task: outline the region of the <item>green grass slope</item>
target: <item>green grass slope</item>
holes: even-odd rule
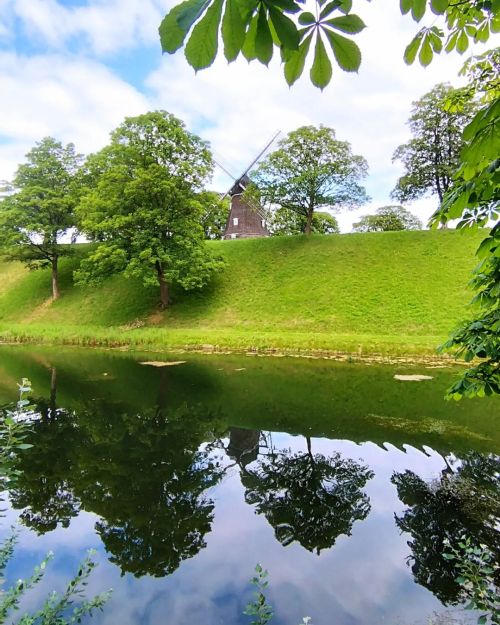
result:
[[[259,239],[208,243],[213,251],[227,259],[226,268],[203,292],[194,293],[174,292],[174,305],[165,313],[158,311],[156,290],[143,287],[140,282],[115,276],[96,288],[72,286],[72,272],[87,248],[80,245],[76,255],[61,262],[61,299],[54,303],[50,301],[50,276],[48,271],[29,272],[17,263],[0,263],[0,334],[4,339],[60,341],[66,342],[176,347],[209,344],[232,348],[265,348],[320,349],[375,353],[429,353],[467,313],[466,306],[472,295],[466,286],[475,263],[474,252],[484,233],[453,231],[421,231]]]

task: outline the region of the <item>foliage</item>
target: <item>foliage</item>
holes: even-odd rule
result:
[[[37,445],[21,464],[22,474],[10,495],[13,507],[22,510],[20,518],[23,523],[41,534],[56,528],[59,524],[66,527],[82,508],[100,516],[96,529],[111,559],[121,570],[138,576],[149,575],[160,577],[175,571],[183,560],[192,557],[205,547],[205,534],[210,531],[214,507],[213,501],[205,492],[217,484],[223,476],[223,470],[218,459],[199,447],[215,421],[210,411],[182,405],[176,409],[128,411],[119,403],[101,401],[89,402],[72,411],[60,408],[50,413],[43,401],[39,408],[42,418],[34,424],[32,436]],[[61,450],[54,458],[54,449]]]
[[[366,192],[359,182],[367,173],[367,163],[363,157],[352,154],[351,147],[348,142],[337,140],[334,129],[323,126],[304,126],[290,133],[278,143],[278,148],[270,154],[261,162],[252,178],[257,188],[261,203],[270,208],[279,208],[295,213],[298,224],[307,235],[311,232],[314,212],[320,209],[337,210],[342,207],[353,208],[367,200]]]
[[[264,570],[260,564],[257,564],[255,568],[255,576],[251,579],[251,583],[255,586],[256,590],[254,593],[254,597],[253,601],[249,602],[246,607],[244,613],[246,615],[256,617],[251,622],[252,625],[266,625],[273,617],[273,612],[272,607],[267,602],[264,592],[268,586],[268,582],[267,580],[268,574],[267,570]]]
[[[293,211],[283,208],[279,208],[271,213],[271,217],[268,223],[268,226],[273,236],[296,235],[304,232],[306,220],[303,216]],[[340,232],[337,220],[334,216],[326,212],[317,212],[313,214],[311,226],[311,233],[320,234],[332,234]]]
[[[405,172],[399,180],[392,194],[397,200],[404,202],[417,199],[429,193],[438,195],[440,204],[446,192],[450,189],[453,176],[459,165],[460,153],[464,143],[462,136],[463,129],[472,117],[474,108],[471,95],[466,98],[466,92],[458,93],[448,84],[439,84],[413,104],[413,110],[408,122],[412,133],[412,140],[398,147],[394,153],[393,161],[402,161]],[[460,97],[460,106],[448,107],[448,101],[452,96],[457,102]]]
[[[87,177],[92,182],[78,207],[82,230],[92,239],[101,243],[83,262],[75,276],[78,283],[91,283],[113,273],[122,273],[126,277],[138,277],[147,285],[159,285],[161,306],[168,307],[170,300],[168,288],[174,281],[186,290],[202,288],[213,273],[221,268],[221,261],[211,256],[204,243],[204,234],[201,221],[204,210],[196,193],[212,172],[212,159],[207,145],[196,136],[187,132],[182,122],[166,111],[158,111],[128,119],[112,133],[110,145],[89,159],[87,166]]]
[[[470,80],[468,89],[473,92],[478,91],[481,106],[462,134],[465,141],[460,157],[461,164],[455,175],[453,185],[444,198],[442,205],[433,217],[434,225],[454,219],[460,219],[457,229],[485,227],[493,221],[493,226],[479,246],[477,253],[480,262],[474,272],[471,284],[476,293],[472,302],[475,313],[473,319],[462,323],[441,349],[453,349],[457,357],[463,357],[467,362],[477,358],[482,361],[466,371],[448,392],[448,398],[458,399],[462,397],[481,396],[500,393],[500,281],[500,158],[500,83],[499,79],[500,49],[495,49],[467,64],[465,70]],[[456,104],[451,100],[448,106],[452,107]]]
[[[308,452],[292,454],[289,450],[274,451],[258,461],[256,466],[242,471],[241,480],[246,489],[245,500],[256,507],[257,512],[263,514],[275,530],[276,537],[284,546],[297,541],[306,549],[319,554],[322,549],[331,548],[340,534],[350,535],[354,521],[365,519],[370,509],[369,497],[361,491],[368,480],[373,477],[373,473],[363,466],[350,459],[343,459],[338,453],[328,457],[320,454],[312,454],[308,438]]]
[[[190,32],[184,51],[187,61],[196,71],[211,66],[218,54],[219,31],[223,42],[223,53],[228,62],[234,61],[241,52],[248,61],[257,60],[265,65],[269,64],[275,47],[280,50],[286,82],[291,85],[302,75],[308,57],[313,56],[309,74],[312,84],[322,89],[330,82],[333,73],[332,60],[344,71],[357,72],[361,62],[361,52],[354,40],[344,35],[356,35],[364,29],[365,25],[361,18],[352,12],[352,0],[315,0],[313,13],[310,5],[296,0],[185,0],[170,10],[161,23],[159,33],[163,52],[174,53],[182,46]],[[498,4],[481,0],[466,0],[455,3],[444,0],[402,0],[400,7],[403,14],[411,13],[413,20],[420,23],[429,8],[431,14],[445,16],[446,32],[435,25],[421,28],[404,52],[405,63],[412,64],[417,57],[424,67],[432,61],[434,54],[456,50],[461,54],[467,50],[470,41],[487,42],[491,32],[499,32]]]
[[[72,231],[74,240],[74,229],[76,225],[75,209],[78,197],[77,175],[81,162],[81,157],[75,153],[74,144],[64,146],[51,137],[45,137],[26,154],[27,162],[19,166],[13,180],[10,193],[0,200],[0,246],[9,259],[23,261],[31,270],[48,266],[52,267],[52,292],[54,300],[59,296],[58,273],[58,258],[70,253],[70,246],[61,244],[62,237]]]
[[[423,226],[420,220],[402,206],[385,206],[378,209],[374,215],[365,215],[360,218],[360,221],[353,224],[353,232],[372,232],[410,230],[421,230]]]
[[[0,490],[4,490],[13,485],[20,472],[17,467],[18,452],[31,448],[33,446],[26,442],[29,430],[29,422],[25,419],[30,401],[26,398],[32,392],[31,383],[27,378],[23,378],[20,385],[18,383],[19,397],[14,410],[8,406],[0,410]]]
[[[230,203],[229,198],[221,198],[219,193],[215,192],[204,191],[197,197],[203,209],[201,218],[201,222],[204,232],[205,239],[222,239],[224,234],[230,210]]]
[[[64,592],[60,594],[54,591],[45,599],[41,608],[34,613],[26,613],[16,622],[20,625],[68,625],[81,622],[85,616],[91,616],[95,610],[102,609],[109,598],[111,591],[104,592],[89,599],[82,598],[89,577],[96,565],[92,557],[93,553],[91,550],[88,555],[80,565],[75,575],[69,582]],[[19,610],[20,601],[27,591],[33,590],[40,583],[43,578],[47,564],[52,557],[51,553],[38,565],[30,578],[17,580],[9,589],[0,591],[0,622],[4,623],[11,612]],[[15,542],[15,534],[4,541],[0,547],[0,578],[3,582],[3,573],[8,562],[13,554]],[[74,605],[77,598],[79,603]]]
[[[498,584],[498,575],[500,571],[500,566],[495,559],[495,554],[485,545],[477,546],[476,541],[464,534],[456,547],[444,540],[449,549],[443,553],[443,557],[454,562],[458,575],[455,581],[463,587],[468,600],[467,609],[473,609],[484,613],[478,617],[478,625],[483,625],[489,621],[496,625],[500,624],[500,588]]]
[[[411,534],[412,570],[416,581],[430,590],[445,604],[462,602],[465,596],[464,589],[456,580],[457,575],[453,563],[442,555],[453,549],[458,549],[464,534],[473,537],[474,549],[486,544],[494,553],[496,558],[500,557],[497,526],[500,516],[500,486],[498,479],[500,460],[499,456],[470,453],[462,458],[457,469],[447,466],[439,479],[427,482],[411,471],[393,474],[391,480],[396,486],[399,498],[408,506],[402,515],[396,515],[396,523],[400,530]]]

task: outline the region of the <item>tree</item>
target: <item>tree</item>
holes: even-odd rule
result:
[[[412,133],[412,139],[395,150],[392,161],[401,161],[404,167],[405,173],[398,181],[391,195],[401,202],[415,200],[427,194],[437,195],[441,204],[445,193],[451,188],[453,176],[459,165],[460,153],[464,145],[462,134],[464,127],[472,118],[474,107],[472,99],[461,98],[461,107],[450,108],[447,103],[454,90],[451,85],[439,84],[413,104],[413,110],[408,122]]]
[[[160,301],[162,309],[169,305],[169,287],[174,281],[187,290],[204,287],[213,272],[221,267],[222,261],[211,256],[204,243],[204,232],[201,222],[203,207],[197,195],[212,171],[212,158],[205,142],[185,130],[184,123],[165,111],[158,111],[128,119],[112,133],[110,145],[89,159],[87,166],[88,179],[95,182],[81,200],[78,209],[82,230],[99,245],[83,260],[80,269],[74,274],[78,283],[90,283],[112,273],[121,272],[126,277],[139,276],[145,285],[158,285],[160,289]]]
[[[464,599],[463,589],[458,582],[454,563],[444,558],[443,554],[451,548],[457,548],[464,535],[470,536],[477,548],[482,544],[488,545],[498,559],[500,552],[496,525],[500,516],[500,488],[498,478],[500,463],[499,457],[471,452],[459,461],[459,466],[455,469],[449,466],[444,469],[439,479],[427,482],[410,470],[400,473],[394,473],[391,480],[396,487],[400,499],[408,508],[400,515],[395,516],[398,529],[411,535],[411,539],[408,543],[412,551],[412,571],[417,582],[431,590],[444,604],[457,603]]]
[[[295,212],[282,208],[280,208],[273,212],[268,226],[273,236],[292,235],[296,235],[304,232],[305,226],[305,219]],[[340,232],[337,220],[334,216],[326,212],[318,212],[313,215],[311,227],[311,232],[321,234],[332,234]]]
[[[12,504],[17,509],[22,508],[21,521],[42,535],[60,525],[68,526],[81,509],[99,515],[96,527],[112,562],[116,563],[123,573],[130,572],[136,576],[151,575],[160,577],[175,571],[183,560],[195,556],[205,545],[205,535],[210,532],[215,503],[208,493],[224,476],[224,470],[216,454],[201,445],[213,436],[212,431],[216,424],[214,416],[204,408],[184,405],[164,412],[158,407],[139,412],[127,411],[121,403],[99,400],[86,403],[75,410],[60,409],[49,419],[43,402],[41,419],[34,421],[28,441],[35,443],[24,455],[19,465],[20,475],[10,493]],[[64,453],[54,457],[54,449],[64,449]]]
[[[81,163],[81,156],[76,154],[74,145],[70,143],[65,146],[51,137],[46,137],[39,142],[26,155],[27,162],[19,166],[10,187],[10,192],[0,200],[0,246],[7,258],[24,262],[31,269],[50,267],[52,274],[52,295],[54,300],[60,296],[58,277],[58,262],[61,257],[70,254],[70,246],[61,244],[62,238],[72,230],[71,242],[74,242],[74,229],[76,225],[75,210],[77,203],[77,176]]]
[[[337,140],[333,129],[323,126],[304,126],[290,133],[278,143],[278,149],[273,152],[260,164],[252,178],[257,190],[262,204],[271,208],[277,207],[296,214],[297,224],[306,235],[311,233],[314,213],[319,209],[337,210],[341,207],[351,208],[359,205],[368,199],[364,189],[358,182],[366,175],[368,167],[364,157],[352,154],[350,143]]]
[[[263,514],[275,530],[276,537],[284,546],[297,541],[306,549],[319,554],[321,550],[331,548],[340,534],[351,535],[353,522],[366,519],[371,507],[369,497],[361,490],[374,475],[368,468],[350,459],[345,459],[338,453],[328,456],[312,453],[311,440],[307,438],[307,453],[293,453],[289,450],[273,451],[248,468],[242,466],[241,481],[245,488],[245,500],[256,507],[257,512]]]
[[[353,224],[353,232],[371,232],[390,231],[413,230],[419,230],[423,228],[421,221],[410,212],[401,206],[385,206],[378,209],[374,215],[365,215],[361,217],[359,222]]]

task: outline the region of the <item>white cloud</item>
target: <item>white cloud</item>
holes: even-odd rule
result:
[[[0,144],[0,178],[10,178],[16,167],[30,147],[44,136],[51,135],[64,142],[74,142],[79,151],[86,153],[99,149],[107,143],[109,132],[122,121],[126,115],[134,115],[147,111],[149,106],[147,99],[130,85],[116,76],[103,65],[89,60],[51,55],[32,57],[24,57],[14,54],[0,54],[0,81],[3,86],[3,93],[0,102],[0,134],[6,141]]]
[[[15,16],[20,21],[27,34],[36,42],[43,46],[54,49],[61,49],[74,38],[83,37],[87,46],[97,55],[107,54],[144,45],[157,44],[158,36],[157,32],[158,26],[170,3],[163,0],[90,0],[84,5],[68,7],[56,0],[4,0],[3,23]]]

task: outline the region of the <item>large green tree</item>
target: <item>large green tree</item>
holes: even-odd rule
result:
[[[252,178],[258,191],[260,202],[268,208],[279,208],[295,213],[299,224],[305,234],[311,234],[315,211],[322,209],[336,210],[355,207],[367,200],[367,195],[360,182],[366,175],[368,166],[363,156],[353,155],[349,142],[337,140],[334,129],[323,126],[304,126],[290,133],[278,143],[278,148],[266,157],[258,167]]]
[[[414,200],[429,194],[437,196],[441,204],[445,194],[451,187],[454,174],[459,165],[460,153],[464,145],[463,129],[472,118],[474,107],[472,98],[461,98],[461,106],[449,107],[449,100],[454,90],[451,85],[439,84],[413,104],[413,109],[408,122],[412,133],[410,141],[398,147],[393,156],[393,161],[401,161],[404,167],[404,175],[400,177],[392,194],[394,198],[402,202]]]
[[[74,242],[74,229],[76,225],[75,208],[78,200],[78,190],[77,177],[82,158],[75,151],[74,145],[70,143],[65,146],[51,137],[46,137],[36,144],[26,155],[26,162],[19,166],[12,182],[8,187],[6,195],[0,201],[0,249],[7,258],[24,262],[31,270],[50,266],[52,274],[52,295],[54,300],[60,296],[58,277],[58,262],[61,257],[70,253],[70,245],[61,243],[64,237],[69,240],[65,243]]]
[[[136,276],[142,279],[144,284],[159,286],[161,307],[166,308],[170,303],[169,286],[174,282],[187,290],[204,287],[213,272],[221,267],[221,261],[211,256],[205,245],[202,223],[203,206],[198,195],[212,171],[212,159],[207,144],[198,137],[188,132],[181,121],[165,111],[155,111],[133,118],[129,118],[112,133],[110,145],[88,160],[86,176],[90,186],[77,208],[83,232],[99,244],[82,263],[75,275],[77,282],[90,283],[112,273],[121,272],[125,277]]]
[[[423,228],[422,224],[418,218],[402,206],[385,206],[376,210],[375,214],[362,216],[359,221],[353,224],[353,232],[376,232],[387,231],[418,230]]]

